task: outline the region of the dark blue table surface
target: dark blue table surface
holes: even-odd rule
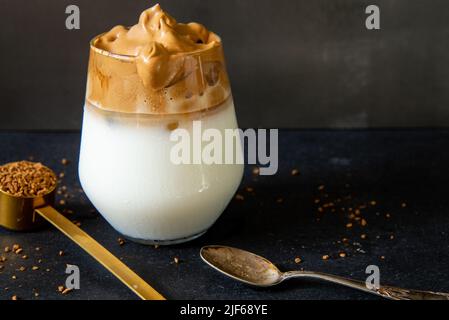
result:
[[[44,163],[65,176],[61,184],[66,186],[71,197],[64,206],[56,206],[62,211],[72,210],[71,218],[82,222],[81,227],[119,257],[169,299],[372,299],[376,297],[334,285],[312,281],[294,280],[271,289],[255,289],[226,278],[205,265],[198,256],[200,247],[207,244],[223,244],[244,248],[269,258],[283,270],[302,268],[362,279],[366,279],[365,268],[373,264],[380,267],[381,283],[412,288],[449,292],[449,186],[449,130],[302,131],[283,130],[279,136],[279,173],[273,176],[253,176],[252,166],[248,166],[239,192],[245,200],[233,200],[218,222],[201,238],[182,245],[154,248],[128,242],[120,247],[117,241],[118,235],[93,209],[92,205],[79,189],[77,166],[80,133],[0,133],[0,163],[32,158]],[[0,254],[8,258],[0,272],[0,299],[10,299],[13,294],[22,299],[137,299],[130,291],[84,252],[54,228],[49,227],[40,231],[28,233],[17,233],[0,229]],[[60,294],[57,289],[66,279],[66,264],[78,265],[81,273],[81,288],[66,295]],[[365,203],[369,205],[362,211],[367,224],[364,228],[356,222],[352,228],[347,228],[348,214],[341,211],[341,207],[356,207]],[[313,202],[318,198],[325,202],[336,202],[337,210],[333,213],[329,207],[323,215],[316,210],[320,205]],[[11,253],[3,253],[3,248],[16,243],[21,245],[28,259]],[[68,166],[61,165],[62,157],[71,160]],[[292,169],[299,169],[300,175],[291,176]],[[172,263],[175,256],[180,258],[180,264]],[[330,260],[322,261],[322,255],[330,255]],[[303,260],[299,265],[294,262],[297,256]],[[344,251],[347,255],[344,259],[337,255]],[[40,266],[37,271],[30,270],[35,265]],[[325,185],[324,190],[318,191],[319,185]],[[360,234],[367,234],[367,239],[361,239]],[[59,257],[59,250],[64,250],[64,255]],[[22,265],[26,270],[20,271]]]

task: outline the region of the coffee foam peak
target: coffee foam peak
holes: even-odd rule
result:
[[[186,24],[180,23],[162,10],[158,4],[140,14],[139,22],[130,28],[118,25],[92,41],[88,76],[87,99],[93,104],[103,108],[115,111],[142,113],[182,113],[210,107],[226,100],[230,93],[228,78],[225,70],[221,39],[202,25],[194,22]]]

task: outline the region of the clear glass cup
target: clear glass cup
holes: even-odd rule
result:
[[[238,128],[221,45],[203,51],[187,54],[180,58],[184,64],[189,66],[189,71],[173,83],[157,90],[147,89],[139,74],[137,57],[113,54],[96,47],[97,36],[91,43],[79,165],[79,177],[85,193],[99,212],[116,230],[131,240],[146,244],[174,244],[191,240],[205,233],[225,209],[239,186],[243,173],[243,164],[177,164],[172,161],[171,152],[176,142],[169,139],[175,129],[184,129],[193,135],[195,121],[201,121],[201,130],[212,128],[224,135],[225,130]],[[241,148],[240,140],[236,139],[235,150]]]

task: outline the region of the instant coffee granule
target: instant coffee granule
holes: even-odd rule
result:
[[[41,196],[50,192],[56,185],[57,179],[54,173],[48,168],[42,164],[26,161],[20,161],[6,164],[0,167],[0,190],[12,196],[29,197]]]

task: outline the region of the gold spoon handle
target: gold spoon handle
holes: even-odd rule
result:
[[[301,277],[306,278],[313,278],[338,284],[371,293],[388,299],[397,300],[449,300],[449,294],[440,292],[422,291],[405,289],[387,286],[379,286],[379,288],[370,288],[363,282],[342,277],[323,273],[306,271],[290,271],[283,274],[283,280],[291,278]]]
[[[166,299],[122,262],[96,241],[57,211],[52,206],[47,206],[40,208],[34,210],[77,244],[94,258],[108,270],[123,283],[127,286],[143,300],[164,300]]]

